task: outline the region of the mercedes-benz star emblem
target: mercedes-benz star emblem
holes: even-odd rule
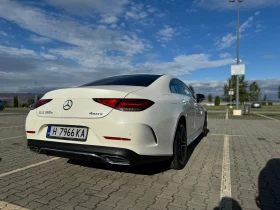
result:
[[[63,107],[64,110],[68,110],[72,107],[73,103],[73,101],[72,100],[68,100],[64,102]]]

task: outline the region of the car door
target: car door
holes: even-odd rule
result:
[[[182,106],[183,111],[187,121],[187,132],[188,142],[195,133],[196,132],[195,125],[195,107],[194,102],[190,94],[186,91],[184,87],[184,83],[179,80],[175,79],[171,82],[173,82],[177,90],[179,99]]]
[[[197,102],[195,94],[194,94],[186,84],[184,84],[185,87],[191,96],[195,107],[195,127],[197,132],[203,125],[204,123],[204,108]]]

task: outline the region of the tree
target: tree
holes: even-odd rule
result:
[[[194,89],[192,85],[190,85],[189,88],[193,93],[194,94],[195,93]]]
[[[34,103],[34,99],[28,99],[28,105],[32,105]]]
[[[278,91],[278,99],[280,99],[280,86],[279,84]]]
[[[252,82],[249,86],[249,97],[250,101],[258,101],[260,97],[261,93],[261,90],[258,85],[256,81]]]
[[[246,80],[244,75],[240,76],[239,77],[239,99],[240,103],[242,103],[249,100],[249,94],[247,90],[248,86],[248,81]],[[226,101],[230,101],[230,95],[228,93],[230,89],[231,85],[231,81],[232,83],[232,88],[234,92],[234,95],[232,97],[232,101],[236,101],[236,76],[232,76],[232,81],[229,77],[227,84],[224,85],[224,96]]]
[[[18,107],[18,97],[16,96],[14,96],[14,107]]]
[[[220,104],[220,98],[221,97],[217,96],[215,98],[215,106],[219,106]]]
[[[211,102],[212,102],[212,97],[213,99],[211,92],[208,96],[208,101]]]
[[[264,94],[263,102],[264,101],[268,100],[267,99],[266,94]]]

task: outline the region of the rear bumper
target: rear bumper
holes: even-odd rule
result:
[[[163,161],[168,159],[172,156],[158,156],[144,155],[140,155],[131,150],[122,148],[111,147],[97,146],[80,144],[76,144],[55,142],[37,140],[31,139],[27,139],[27,145],[30,150],[42,154],[66,158],[80,160],[99,162],[112,164],[123,165],[132,165]]]

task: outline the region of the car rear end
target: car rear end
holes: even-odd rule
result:
[[[251,106],[251,108],[261,108],[261,102],[253,102]]]
[[[93,86],[87,85],[82,87],[57,90],[48,93],[34,105],[32,109],[29,113],[26,122],[26,130],[28,142],[28,147],[33,151],[43,154],[76,159],[100,161],[106,163],[126,165],[156,161],[166,159],[171,155],[172,151],[167,149],[163,143],[159,147],[157,133],[162,120],[161,108],[150,98],[140,93],[147,87],[143,86],[119,86],[115,85],[105,86]]]

